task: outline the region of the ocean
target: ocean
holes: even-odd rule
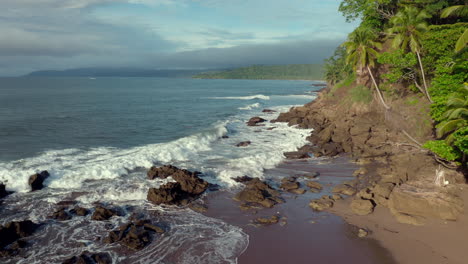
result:
[[[0,78],[0,179],[14,194],[7,197],[3,203],[1,224],[10,221],[27,219],[48,224],[41,233],[34,235],[34,240],[40,247],[33,247],[26,258],[11,259],[12,263],[56,263],[84,251],[109,253],[117,263],[236,263],[236,257],[248,246],[248,236],[240,228],[186,209],[178,209],[151,205],[146,199],[147,189],[165,184],[166,180],[149,181],[145,173],[151,166],[170,164],[183,168],[202,172],[205,180],[222,188],[235,188],[236,184],[231,178],[245,175],[264,178],[264,170],[273,168],[284,160],[283,152],[292,151],[305,144],[310,130],[292,128],[282,123],[270,123],[257,127],[248,127],[245,122],[255,115],[271,120],[294,105],[301,105],[314,99],[316,90],[311,81],[227,80],[175,79],[165,78]],[[131,214],[144,214],[163,223],[171,231],[141,251],[122,254],[120,245],[96,243],[96,237],[104,236],[110,225],[117,226],[127,221]],[[128,213],[107,223],[92,221],[88,218],[78,218],[63,222],[55,222],[47,218],[57,209],[56,203],[74,199],[82,207],[91,208],[97,203],[119,206]],[[37,192],[29,193],[28,176],[46,169],[51,175],[45,182],[46,188]],[[248,140],[253,143],[247,147],[235,147],[237,143]],[[263,113],[262,109],[273,109],[276,113]]]

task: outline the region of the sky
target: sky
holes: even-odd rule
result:
[[[17,76],[37,70],[57,70],[84,67],[134,67],[154,69],[207,69],[243,66],[255,64],[277,64],[322,63],[357,25],[346,21],[337,10],[340,0],[0,0],[0,76]]]

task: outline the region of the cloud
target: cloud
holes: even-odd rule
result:
[[[164,68],[205,68],[238,66],[254,64],[314,63],[320,62],[327,57],[352,28],[336,11],[339,0],[322,1],[316,0],[293,0],[287,1],[277,0],[70,0],[2,0],[0,12],[0,76],[11,75],[20,75],[35,70],[101,66],[130,66]]]

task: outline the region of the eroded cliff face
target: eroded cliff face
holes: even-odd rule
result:
[[[347,153],[357,162],[362,165],[362,169],[355,173],[356,179],[355,183],[356,193],[352,198],[351,207],[356,214],[364,215],[372,212],[375,206],[388,207],[399,222],[421,225],[429,218],[437,218],[454,221],[463,211],[463,200],[458,197],[460,188],[456,188],[458,184],[465,184],[465,179],[462,173],[444,167],[434,159],[433,155],[419,146],[417,142],[424,142],[432,137],[432,125],[427,113],[429,105],[421,100],[418,105],[406,103],[410,98],[404,98],[388,102],[392,109],[386,110],[375,100],[368,104],[358,104],[347,101],[347,92],[344,88],[339,95],[330,96],[329,90],[323,90],[316,101],[300,107],[292,108],[289,112],[281,114],[274,122],[283,122],[303,128],[314,128],[308,139],[312,145],[308,149],[316,156],[333,156]],[[436,175],[443,175],[442,186],[435,184]]]

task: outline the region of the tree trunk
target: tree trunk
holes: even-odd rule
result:
[[[425,93],[428,99],[432,104],[433,102],[429,94],[427,85],[425,77],[425,75],[422,63],[420,55],[418,51],[416,51],[416,52],[418,59],[421,71],[421,73],[423,80],[423,84],[425,89]]]
[[[380,100],[385,109],[390,109],[390,107],[386,104],[382,95],[375,80],[371,70],[369,66],[367,66],[367,71],[368,69],[371,78],[376,89]]]

